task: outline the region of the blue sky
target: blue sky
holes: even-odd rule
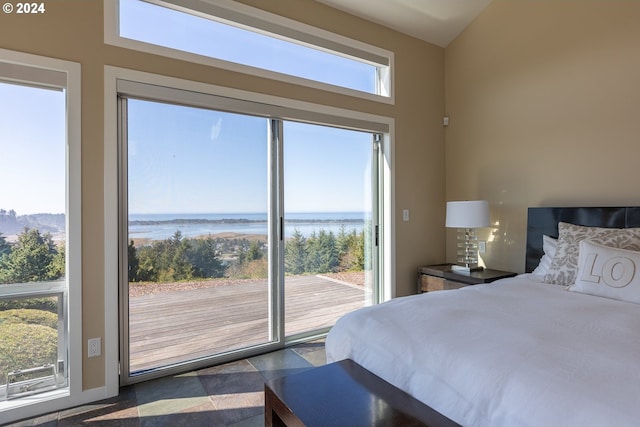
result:
[[[267,208],[267,119],[131,99],[129,109],[129,213],[178,213],[265,212]],[[65,101],[64,92],[0,83],[0,100],[10,102],[0,102],[0,167],[3,183],[0,187],[0,209],[14,209],[19,215],[42,212],[63,213],[65,204]],[[171,11],[139,1],[125,0],[123,4],[129,18],[123,18],[121,35],[135,37],[233,61],[251,60],[256,65],[370,92],[374,86],[370,66],[314,50],[244,32],[229,26],[211,25],[211,21]],[[284,135],[285,207],[288,212],[370,211],[370,186],[371,134],[297,123],[286,122]]]
[[[374,66],[289,42],[262,35],[192,15],[179,12],[138,0],[121,0],[120,27],[120,36],[189,52],[253,66],[359,90],[371,93],[375,92],[375,70]]]
[[[11,84],[0,83],[0,174],[1,178],[0,191],[0,209],[15,210],[18,215],[37,213],[65,213],[65,92]]]
[[[267,119],[139,100],[129,100],[129,213],[172,213],[267,212],[268,163]],[[366,195],[370,180],[371,134],[292,122],[284,122],[284,173],[285,209],[289,212],[361,211],[370,199]]]

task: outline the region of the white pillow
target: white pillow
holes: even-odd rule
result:
[[[623,229],[580,226],[572,224],[560,222],[558,226],[559,234],[556,255],[552,260],[551,265],[545,277],[545,282],[560,285],[567,286],[572,285],[575,281],[578,266],[579,244],[582,240],[590,240],[597,243],[613,247],[635,250],[640,250],[640,228],[631,228]]]
[[[580,244],[579,266],[575,284],[567,288],[571,291],[589,294],[619,300],[640,304],[640,252],[629,250],[604,246],[584,239]]]
[[[557,245],[557,239],[543,234],[543,254],[538,265],[531,274],[546,275],[553,259],[556,253]]]

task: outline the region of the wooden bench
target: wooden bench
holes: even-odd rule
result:
[[[345,360],[272,380],[265,384],[265,427],[344,427],[399,426],[406,427],[429,426],[454,427],[459,425],[446,417],[370,372],[351,360]]]

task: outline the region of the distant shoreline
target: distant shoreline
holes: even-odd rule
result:
[[[54,232],[46,231],[41,232],[42,235],[49,234],[53,242],[58,244],[62,242],[65,242],[66,238],[66,233],[63,231]],[[18,241],[20,233],[14,233],[12,234],[2,235],[8,243],[15,243]]]
[[[211,219],[198,218],[192,219],[176,218],[178,219],[160,220],[129,220],[129,225],[152,225],[175,224],[181,225],[188,224],[254,224],[267,223],[267,220],[255,220],[243,218],[233,218]],[[284,223],[317,223],[321,224],[344,223],[362,223],[365,221],[361,218],[319,219],[297,219],[285,219]]]
[[[269,222],[266,218],[266,213],[262,214],[153,214],[142,216],[142,214],[133,214],[128,222],[129,231],[128,240],[134,240],[134,246],[146,245],[153,241],[163,240],[171,237],[177,231],[181,231],[183,238],[205,239],[209,237],[227,239],[245,239],[266,241]],[[325,229],[338,234],[342,226],[360,231],[367,223],[366,213],[358,212],[310,212],[308,213],[291,213],[289,218],[285,218],[284,224],[289,226],[288,238],[293,229],[307,236],[319,229]],[[0,232],[5,240],[10,243],[16,243],[20,233],[26,228],[34,228],[51,235],[54,242],[58,243],[65,242],[64,214],[40,214],[28,217],[32,222],[25,224],[0,224]],[[53,226],[53,218],[59,220],[61,227]],[[2,225],[7,226],[4,231]]]

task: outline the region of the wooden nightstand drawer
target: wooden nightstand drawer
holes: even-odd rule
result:
[[[451,270],[451,264],[440,264],[438,265],[424,266],[418,268],[418,293],[423,292],[429,292],[443,290],[457,289],[465,286],[492,282],[504,278],[515,276],[517,273],[488,269],[465,273]]]
[[[436,291],[440,290],[457,289],[465,286],[465,284],[444,279],[444,278],[437,277],[421,274],[420,279],[421,283],[420,284],[421,291],[426,292]]]

